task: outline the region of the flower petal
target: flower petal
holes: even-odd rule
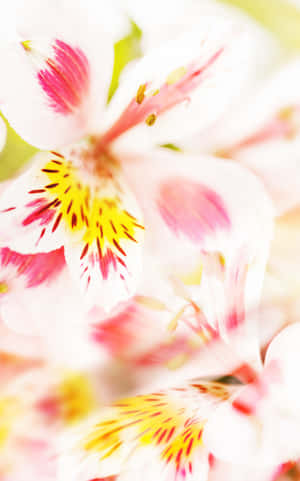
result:
[[[80,149],[78,157],[73,150],[68,158],[58,153],[40,154],[30,170],[9,186],[0,202],[1,213],[6,230],[2,236],[4,244],[21,253],[47,252],[64,244],[66,258],[72,275],[79,284],[86,297],[89,306],[98,305],[108,310],[119,302],[128,298],[133,294],[141,268],[141,243],[144,228],[140,222],[140,213],[135,200],[116,169],[108,164],[97,172],[89,173],[85,165],[80,167],[82,152]]]
[[[206,481],[208,466],[208,454],[202,443],[202,435],[206,417],[214,407],[228,397],[229,392],[226,387],[218,383],[198,382],[161,392],[125,399],[115,403],[110,410],[100,412],[100,420],[93,420],[70,435],[60,459],[59,479],[70,478],[74,480],[96,478],[120,474],[120,479],[131,479],[147,467],[146,479],[152,479],[158,475],[160,479],[191,479],[195,476]]]
[[[261,184],[246,170],[236,165],[209,157],[195,157],[161,150],[145,154],[125,154],[121,156],[123,167],[130,185],[144,211],[145,223],[148,227],[147,243],[159,258],[163,269],[170,279],[175,280],[185,304],[188,299],[192,299],[208,319],[211,326],[216,328],[216,319],[220,319],[224,322],[237,320],[244,310],[255,312],[260,295],[269,246],[273,230],[273,211],[272,206]],[[147,177],[147,184],[141,183],[140,178]],[[220,305],[226,306],[226,317]],[[219,298],[219,304],[214,301]]]
[[[41,148],[53,148],[77,140],[89,131],[95,109],[99,117],[104,108],[113,64],[113,39],[105,22],[106,11],[111,9],[102,2],[89,2],[91,8],[78,2],[45,2],[43,10],[36,1],[26,2],[25,13],[26,20],[22,19],[20,29],[24,41],[15,46],[1,48],[1,60],[4,67],[0,82],[1,97],[3,111],[11,124],[25,140]],[[39,17],[41,21],[38,29],[37,27]]]
[[[297,399],[299,399],[300,391],[300,380],[298,367],[300,362],[299,357],[300,356],[299,351],[300,323],[296,322],[282,330],[272,341],[269,346],[266,355],[265,363],[268,365],[273,362],[278,363],[283,382],[289,394],[289,402],[292,406],[295,402],[295,408],[297,405]]]
[[[241,31],[241,26],[227,17],[203,15],[197,18],[198,24],[194,29],[189,26],[189,32],[178,36],[172,41],[156,48],[138,62],[134,68],[128,70],[109,108],[108,130],[101,141],[110,142],[125,132],[130,131],[118,143],[130,142],[140,145],[148,145],[170,143],[176,143],[183,137],[197,131],[213,122],[222,112],[243,85],[247,77],[249,65],[248,59],[254,54],[247,33]],[[129,130],[137,126],[133,131]]]
[[[88,211],[83,199],[76,207],[73,203],[70,219],[74,230],[82,224],[82,229],[80,238],[73,237],[65,247],[66,260],[73,278],[80,286],[81,290],[84,294],[88,306],[98,306],[106,311],[110,310],[120,302],[128,299],[134,294],[141,271],[142,263],[142,251],[143,227],[140,221],[141,215],[136,201],[121,177],[115,179],[118,184],[118,188],[113,185],[101,192],[101,182],[99,191],[91,195],[89,209]],[[77,219],[77,225],[75,225],[75,215]],[[82,221],[82,210],[84,214]]]
[[[18,177],[15,181],[11,182],[0,198],[1,236],[1,242],[2,246],[7,246],[11,249],[24,254],[42,252],[48,252],[56,249],[63,245],[64,241],[64,237],[57,221],[60,214],[59,209],[62,202],[56,195],[53,195],[53,183],[49,176],[59,174],[59,169],[62,165],[60,155],[54,154],[38,154],[34,159],[32,166],[23,174]]]
[[[0,280],[1,291],[0,300],[0,311],[4,320],[9,327],[20,333],[32,333],[33,327],[29,319],[34,317],[35,307],[39,302],[31,303],[32,297],[28,295],[28,290],[33,289],[44,283],[48,285],[52,283],[59,275],[65,265],[64,253],[62,248],[56,251],[45,254],[27,255],[23,255],[3,247],[0,251],[0,263],[1,267]]]
[[[198,149],[215,151],[222,156],[240,161],[262,179],[274,202],[279,214],[299,203],[299,186],[298,156],[300,137],[300,95],[297,87],[300,79],[300,59],[295,59],[274,72],[272,76],[259,85],[256,91],[247,96],[243,102],[228,115],[225,122],[223,121],[204,138],[197,138]]]

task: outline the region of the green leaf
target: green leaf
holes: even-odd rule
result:
[[[117,42],[114,47],[114,65],[111,83],[108,96],[108,102],[110,101],[116,90],[118,86],[119,82],[119,78],[122,71],[127,64],[131,61],[141,56],[142,55],[141,44],[142,32],[140,28],[131,20],[131,30],[129,34],[125,37]]]
[[[0,181],[6,180],[14,175],[38,150],[34,147],[26,143],[10,126],[6,120],[0,112],[0,115],[5,122],[7,129],[7,136],[6,143],[3,150],[0,154]]]
[[[242,9],[278,37],[282,44],[291,49],[296,50],[300,50],[300,10],[295,6],[285,0],[220,0],[221,2],[229,4]]]

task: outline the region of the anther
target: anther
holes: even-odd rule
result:
[[[139,104],[141,104],[143,101],[145,97],[146,84],[143,84],[139,86],[136,96],[136,102]]]
[[[29,40],[24,40],[26,41],[21,41],[20,43],[23,48],[26,52],[30,52],[32,49],[31,45],[31,41]]]
[[[148,126],[152,126],[155,123],[157,116],[153,113],[151,114],[147,117],[145,121]]]

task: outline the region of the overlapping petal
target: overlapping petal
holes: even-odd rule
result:
[[[128,133],[120,138],[119,143],[123,145],[129,142],[140,146],[167,143],[174,143],[211,123],[221,114],[247,78],[249,61],[253,53],[247,35],[238,22],[212,15],[198,17],[198,26],[168,42],[152,50],[139,61],[134,68],[128,70],[109,108],[107,121],[109,129],[104,137],[105,141],[111,140],[128,131]]]

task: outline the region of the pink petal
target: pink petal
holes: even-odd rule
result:
[[[160,185],[157,202],[158,208],[163,219],[170,229],[177,235],[181,233],[185,234],[190,240],[196,243],[203,241],[204,238],[212,234],[219,229],[229,230],[231,226],[226,208],[222,200],[217,193],[203,185],[194,182],[188,179],[178,178],[171,178]]]

